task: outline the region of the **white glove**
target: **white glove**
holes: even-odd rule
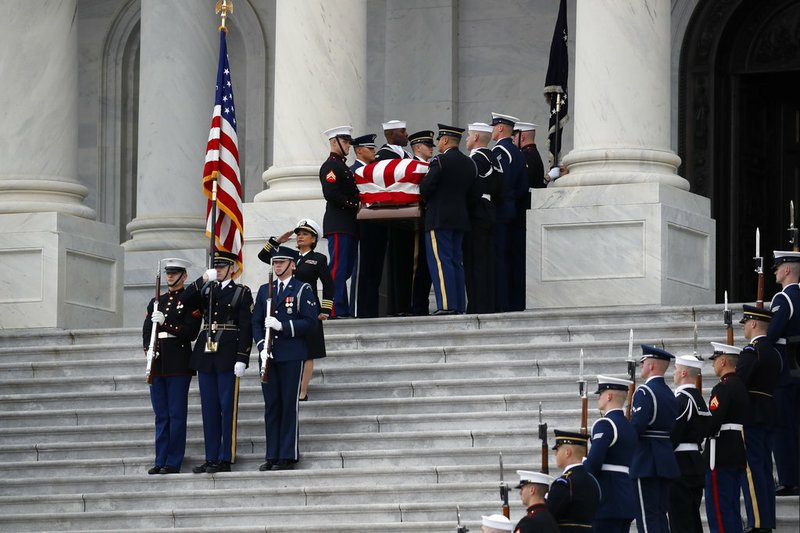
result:
[[[276,331],[280,331],[284,328],[281,323],[278,319],[273,316],[265,318],[265,328],[270,328]]]
[[[208,280],[206,281],[216,281],[217,279],[217,273],[216,269],[212,268],[213,269],[209,269],[204,273],[204,277]]]
[[[165,321],[165,315],[160,311],[157,310],[152,312],[151,317],[151,321],[159,325],[163,325]]]
[[[148,363],[150,363],[154,358],[154,353],[153,351],[148,349],[147,351],[146,349],[146,358]]]
[[[548,174],[548,175],[552,181],[560,177],[560,168],[556,166],[556,167],[551,168]]]
[[[246,364],[243,362],[236,362],[234,366],[234,372],[235,376],[240,378],[244,376],[246,368]]]
[[[263,360],[265,360],[273,358],[273,355],[270,353],[265,349],[260,351],[260,356],[263,362]]]

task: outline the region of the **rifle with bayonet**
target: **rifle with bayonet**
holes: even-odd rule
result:
[[[462,525],[461,522],[460,509],[458,505],[456,506],[457,514],[457,533],[468,533],[468,529],[466,525]]]
[[[146,383],[149,385],[153,383],[152,368],[153,361],[159,356],[158,343],[158,323],[152,322],[151,320],[151,332],[149,345],[146,354],[147,359],[146,372]],[[161,278],[161,261],[159,260],[156,275],[155,296],[152,313],[158,311],[160,294]]]
[[[734,343],[734,332],[732,322],[732,312],[728,305],[728,301],[727,290],[724,293],[724,302],[723,319],[726,326],[726,336],[727,344],[732,346]]]
[[[205,352],[213,353],[217,351],[217,343],[214,339],[217,325],[214,319],[214,308],[213,301],[214,287],[216,280],[209,279],[207,282],[208,298],[207,329],[207,334]],[[208,269],[214,268],[216,245],[215,241],[216,237],[217,201],[217,189],[218,187],[216,171],[212,176],[211,215],[211,226],[209,252]]]
[[[500,452],[499,456],[500,478],[500,482],[499,486],[501,503],[502,507],[502,513],[506,518],[510,518],[510,509],[508,496],[509,494],[509,489],[508,485],[504,481],[504,474],[503,459],[502,452]]]
[[[628,352],[627,360],[626,358],[628,378],[632,383],[628,386],[627,402],[625,416],[629,421],[631,417],[631,410],[633,397],[635,389],[636,367],[636,362],[633,356],[633,330],[630,328]]]
[[[698,352],[698,328],[695,322],[694,329],[694,348],[693,353],[696,358],[702,361],[702,357]],[[702,369],[699,369],[698,374],[695,380],[695,386],[698,391],[702,394],[703,384]]]
[[[261,366],[260,371],[262,383],[268,383],[269,379],[268,375],[269,369],[269,360],[272,356],[273,340],[273,331],[266,323],[267,319],[272,316],[273,285],[274,283],[274,274],[272,270],[270,270],[268,280],[268,291],[265,316],[265,342],[264,346],[267,355],[261,358]]]
[[[764,307],[764,283],[763,262],[763,258],[760,254],[760,232],[759,228],[756,228],[755,260],[755,271],[757,274],[757,296],[756,305],[759,309]]]
[[[588,400],[586,382],[584,375],[584,352],[581,348],[580,354],[579,381],[578,379],[579,389],[579,394],[581,401],[581,421],[580,432],[585,435],[588,434]]]
[[[539,416],[538,435],[541,442],[541,472],[545,474],[549,474],[549,449],[547,441],[547,423],[544,423],[542,417],[542,403],[539,401]]]

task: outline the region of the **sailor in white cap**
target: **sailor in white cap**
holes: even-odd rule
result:
[[[703,360],[694,355],[683,355],[676,357],[673,378],[680,413],[671,432],[671,438],[681,476],[674,480],[670,490],[669,518],[670,530],[691,533],[703,533],[700,508],[705,480],[706,467],[701,454],[702,443],[708,435],[710,423],[710,413],[701,392],[696,388],[697,378],[703,368]]]
[[[514,141],[517,146],[522,152],[525,158],[529,188],[544,188],[548,185],[544,177],[544,168],[542,160],[535,142],[535,137],[537,124],[529,122],[517,122],[514,127]]]
[[[511,532],[513,529],[513,523],[507,518],[499,513],[487,516],[482,516],[481,529],[481,533],[496,533]]]
[[[553,476],[533,471],[517,470],[521,482],[514,488],[520,489],[520,497],[523,504],[526,508],[526,513],[517,524],[513,531],[520,533],[559,533],[558,524],[545,503],[545,498],[550,486],[554,481]]]

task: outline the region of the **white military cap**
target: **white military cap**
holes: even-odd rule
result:
[[[513,116],[494,112],[491,112],[492,120],[491,124],[493,126],[499,123],[505,124],[509,125],[513,127],[519,120],[518,118]]]
[[[332,139],[339,136],[352,137],[352,127],[348,125],[343,125],[332,128],[325,131],[323,133],[328,139]]]
[[[546,474],[533,471],[517,470],[520,480],[519,484],[514,487],[518,489],[528,484],[540,484],[549,486],[553,483],[555,478]]]
[[[511,521],[503,515],[499,514],[494,514],[489,516],[482,516],[482,526],[490,527],[498,530],[505,531],[513,531],[513,525]]]
[[[296,234],[301,230],[306,230],[312,232],[318,239],[322,236],[322,232],[319,226],[314,220],[310,219],[303,219],[298,221],[295,227],[294,232]]]
[[[605,390],[613,390],[628,391],[629,386],[634,383],[630,380],[601,375],[597,375],[598,387],[594,394],[599,394]]]
[[[187,260],[179,258],[166,258],[162,259],[162,263],[163,267],[166,272],[182,270],[188,269],[192,264]]]
[[[703,360],[699,358],[694,355],[681,355],[676,358],[675,364],[687,367],[702,369],[703,365]]]
[[[538,124],[527,122],[516,122],[514,126],[514,130],[523,132],[528,131],[534,131],[538,126]]]
[[[728,345],[723,343],[711,342],[714,352],[708,359],[714,360],[717,356],[725,354],[726,355],[734,355],[738,356],[741,352],[741,350],[735,346]]]
[[[485,123],[479,122],[475,122],[477,123],[472,123],[468,125],[468,131],[479,132],[486,132],[490,133],[493,131],[493,127]]]
[[[397,129],[402,129],[407,128],[406,121],[394,120],[390,120],[387,122],[381,123],[384,131],[388,130]]]
[[[777,268],[781,264],[787,262],[800,262],[800,252],[790,251],[773,251],[774,261],[773,270]]]

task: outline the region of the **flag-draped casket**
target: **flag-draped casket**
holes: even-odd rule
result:
[[[428,170],[428,164],[419,160],[407,159],[392,159],[380,161],[363,166],[356,170],[356,182],[363,208],[359,211],[359,218],[364,219],[399,218],[414,218],[420,216],[419,204],[421,199],[419,184]]]

